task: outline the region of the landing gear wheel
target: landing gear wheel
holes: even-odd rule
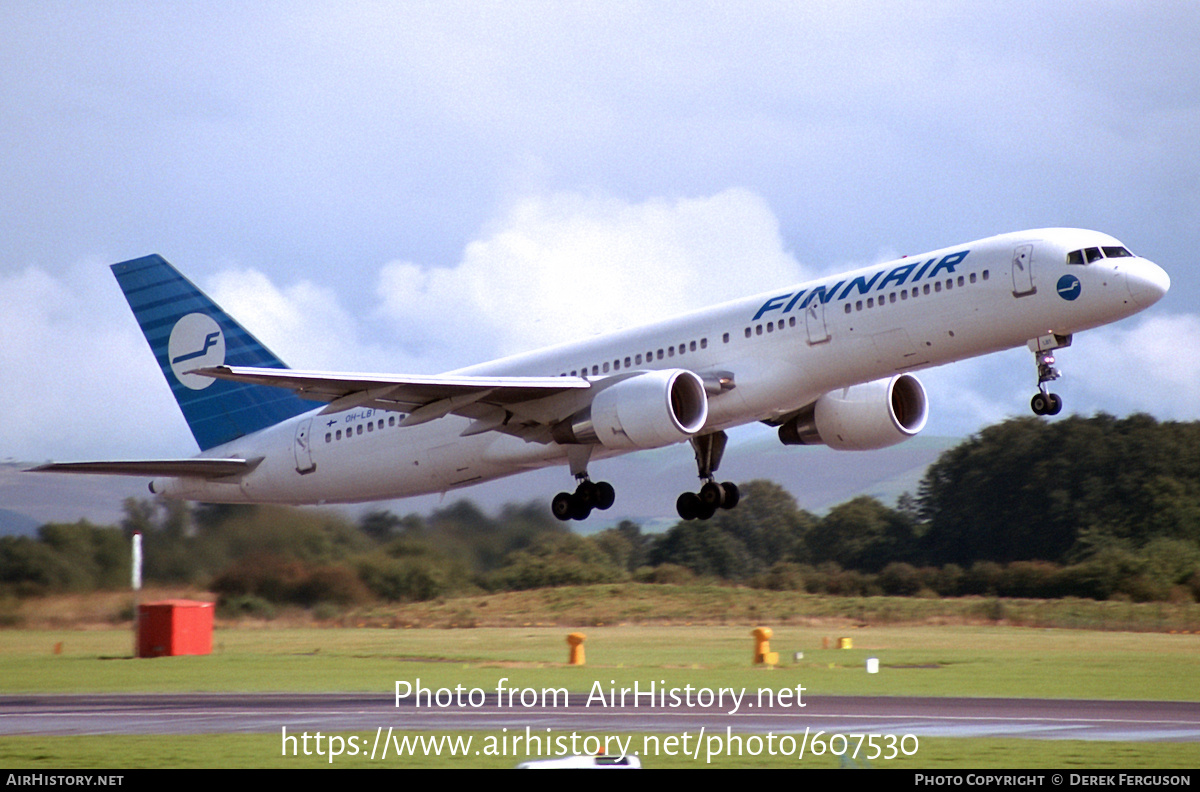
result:
[[[685,492],[678,497],[677,502],[677,511],[680,517],[684,520],[691,520],[699,518],[703,506],[698,495],[691,492]]]
[[[718,504],[704,502],[701,495],[693,492],[684,492],[677,500],[677,512],[683,520],[691,520],[695,519],[706,520],[714,516],[718,508]]]
[[[562,521],[566,521],[573,518],[574,509],[573,506],[573,497],[570,493],[564,492],[559,492],[552,500],[551,507],[554,517]]]
[[[1031,399],[1031,408],[1035,415],[1042,416],[1059,414],[1063,407],[1063,400],[1057,394],[1049,393],[1038,393]]]
[[[615,491],[613,487],[610,483],[601,481],[595,484],[596,491],[595,508],[602,510],[607,510],[615,503]]]
[[[589,480],[583,480],[579,484],[575,492],[575,497],[582,503],[586,504],[589,510],[596,505],[598,498],[598,486]]]
[[[740,500],[740,493],[738,487],[732,482],[723,482],[721,486],[724,492],[724,497],[720,505],[722,509],[730,510],[736,507]]]
[[[571,496],[572,508],[572,518],[579,521],[585,520],[590,514],[593,508],[593,503],[589,502],[577,494]]]
[[[704,484],[698,494],[700,502],[706,507],[712,506],[714,510],[722,505],[725,499],[725,494],[722,486],[714,481],[709,481]]]

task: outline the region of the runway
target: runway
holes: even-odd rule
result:
[[[814,696],[806,698],[803,706],[744,707],[731,715],[728,706],[586,706],[587,695],[572,693],[569,702],[554,706],[505,706],[492,695],[474,705],[416,706],[410,699],[397,705],[394,695],[369,693],[275,694],[206,694],[0,695],[0,735],[51,735],[261,733],[366,733],[388,728],[413,731],[522,729],[591,732],[678,732],[727,727],[738,733],[798,733],[808,729],[830,733],[861,733],[951,737],[993,737],[1127,741],[1200,741],[1200,702],[1184,702],[906,697]]]

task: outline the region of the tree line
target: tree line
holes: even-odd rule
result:
[[[423,600],[460,593],[623,581],[675,583],[702,578],[764,588],[840,594],[1126,598],[1136,600],[1200,600],[1200,423],[1162,423],[1142,414],[1123,419],[1100,415],[1049,422],[1033,418],[1009,420],[985,429],[942,455],[927,471],[916,493],[903,495],[894,507],[868,497],[854,498],[820,517],[800,508],[789,493],[768,480],[744,483],[741,505],[705,521],[680,522],[662,534],[649,534],[630,521],[589,536],[574,534],[539,502],[510,505],[489,516],[465,499],[425,516],[373,511],[354,521],[329,512],[268,506],[223,506],[129,499],[121,525],[46,524],[35,538],[0,538],[0,587],[11,596],[122,587],[129,579],[128,537],[136,530],[144,535],[145,578],[153,583],[202,585],[219,594],[224,612],[268,614],[281,605],[343,607],[375,601]]]

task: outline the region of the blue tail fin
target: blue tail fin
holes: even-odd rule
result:
[[[200,367],[222,365],[286,368],[285,364],[160,256],[152,255],[112,265],[113,271],[201,450],[206,450],[314,409],[314,405],[278,388],[221,381],[188,372]]]

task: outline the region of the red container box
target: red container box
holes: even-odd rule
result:
[[[187,655],[208,655],[212,652],[213,603],[208,602],[181,600],[168,600],[139,605],[138,644],[138,657],[147,657]]]

